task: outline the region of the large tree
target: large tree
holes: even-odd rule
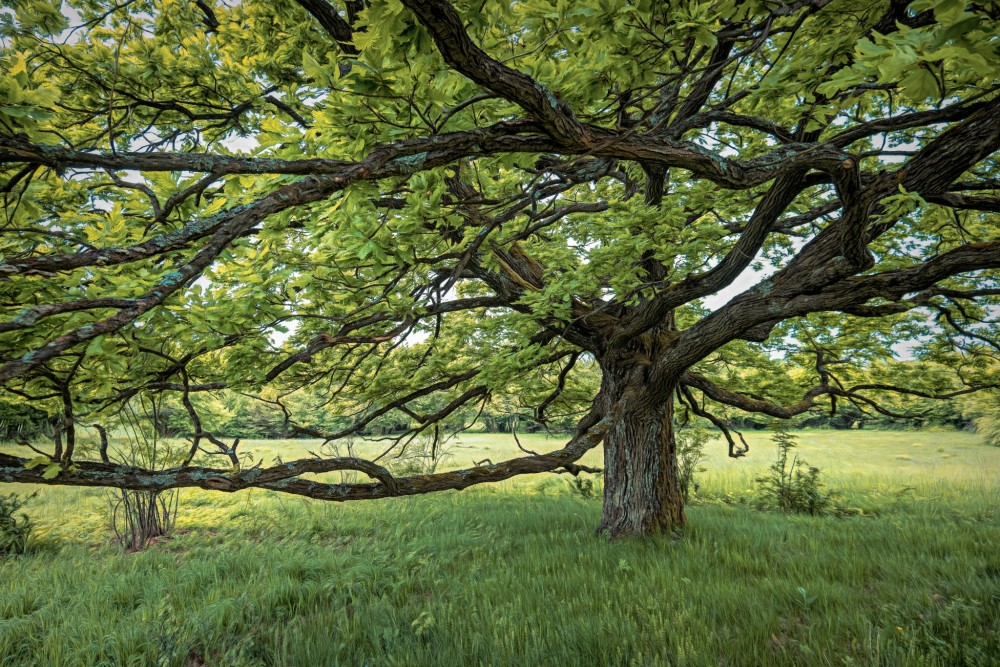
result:
[[[724,428],[734,457],[745,447],[730,435],[724,415],[730,408],[785,419],[820,404],[882,410],[880,391],[939,397],[989,386],[997,349],[989,317],[1000,290],[1000,196],[995,153],[1000,147],[1000,42],[995,4],[957,0],[840,0],[684,2],[528,0],[468,3],[443,0],[129,0],[17,0],[0,14],[0,192],[0,386],[59,415],[54,448],[42,462],[0,454],[0,480],[147,489],[193,486],[231,491],[257,486],[331,501],[453,490],[542,470],[580,472],[576,460],[603,442],[605,486],[602,530],[613,536],[659,532],[684,524],[673,436],[681,409]],[[240,391],[284,411],[289,430],[336,441],[388,415],[414,433],[434,433],[470,406],[507,400],[539,421],[574,408],[595,364],[601,375],[569,442],[559,450],[450,472],[396,478],[378,461],[315,457],[271,466],[241,467],[236,445],[203,428],[195,398],[205,392]],[[130,398],[170,395],[184,408],[194,434],[184,463],[167,471],[144,470],[77,447],[81,429]],[[884,363],[900,338],[922,335],[937,362],[910,378]],[[373,482],[336,484],[300,476],[334,470],[361,471]],[[339,414],[342,428],[317,429],[316,409]],[[204,450],[228,457],[233,468],[198,465]],[[728,301],[709,309],[703,300],[727,288]]]

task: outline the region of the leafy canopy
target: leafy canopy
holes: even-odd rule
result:
[[[788,418],[827,400],[879,412],[879,392],[938,398],[995,384],[995,326],[999,257],[997,178],[1000,47],[997,10],[987,2],[817,0],[789,3],[520,0],[506,3],[286,0],[277,2],[13,0],[0,14],[0,192],[0,382],[7,393],[59,415],[55,461],[71,461],[78,425],[111,419],[117,407],[139,395],[166,396],[187,415],[194,435],[184,473],[157,481],[136,471],[133,485],[263,486],[321,497],[360,497],[458,487],[520,473],[567,467],[602,438],[620,403],[599,373],[640,370],[646,390],[724,428],[730,408]],[[499,405],[542,423],[587,409],[570,444],[555,453],[413,480],[393,480],[379,464],[336,458],[225,476],[193,464],[202,448],[240,463],[234,447],[201,427],[199,394],[238,391],[281,411],[291,431],[335,440],[391,417],[407,429],[395,451],[411,436],[470,426],[482,405]],[[350,468],[365,471],[380,483],[339,487],[303,481],[299,473]],[[918,374],[886,363],[903,339],[924,340]],[[86,466],[63,470],[56,482],[112,483],[112,473]],[[30,479],[17,458],[5,456],[0,479]],[[317,411],[339,415],[332,426]]]

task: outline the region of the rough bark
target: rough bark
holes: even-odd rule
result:
[[[613,539],[670,532],[683,526],[685,518],[683,497],[680,488],[673,423],[673,392],[653,391],[642,382],[642,368],[627,373],[606,371],[604,387],[612,396],[620,395],[622,402],[620,414],[604,436],[604,492],[602,516],[599,531]]]

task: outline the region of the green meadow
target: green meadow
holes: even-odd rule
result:
[[[612,543],[594,534],[600,515],[599,483],[590,495],[562,475],[527,476],[498,485],[442,494],[340,505],[287,497],[260,490],[229,494],[184,490],[176,533],[140,552],[126,553],[111,542],[106,491],[46,486],[27,508],[37,527],[27,554],[0,561],[0,665],[358,665],[942,665],[999,665],[1000,654],[1000,448],[985,447],[974,434],[949,432],[804,431],[794,452],[819,469],[839,511],[823,517],[790,515],[753,508],[754,484],[776,457],[767,433],[750,434],[751,454],[729,461],[721,442],[710,443],[683,535]],[[518,454],[510,435],[470,434],[450,446],[449,468]],[[241,446],[265,463],[318,449],[309,441],[250,441]],[[562,440],[535,435],[520,437],[528,449],[555,449]],[[599,466],[601,452],[595,450],[583,462]],[[371,454],[377,445],[358,442],[358,452]],[[0,493],[32,491],[28,487],[7,486]]]

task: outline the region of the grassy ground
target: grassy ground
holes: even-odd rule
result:
[[[0,665],[902,665],[999,665],[1000,646],[1000,449],[984,447],[969,433],[813,432],[800,433],[799,455],[823,469],[829,488],[841,492],[840,503],[864,513],[846,518],[790,516],[756,511],[743,502],[775,454],[766,434],[753,436],[751,456],[732,462],[714,445],[683,538],[610,543],[594,536],[601,504],[572,490],[563,476],[520,478],[494,487],[338,506],[254,491],[231,495],[184,491],[178,534],[140,553],[123,554],[108,542],[103,491],[45,488],[30,508],[39,528],[29,554],[0,563]],[[486,458],[500,460],[517,452],[509,436],[470,435],[452,449],[451,467]],[[317,443],[272,441],[246,444],[258,458],[287,460]],[[521,439],[527,448],[556,448],[560,441],[533,436]]]

